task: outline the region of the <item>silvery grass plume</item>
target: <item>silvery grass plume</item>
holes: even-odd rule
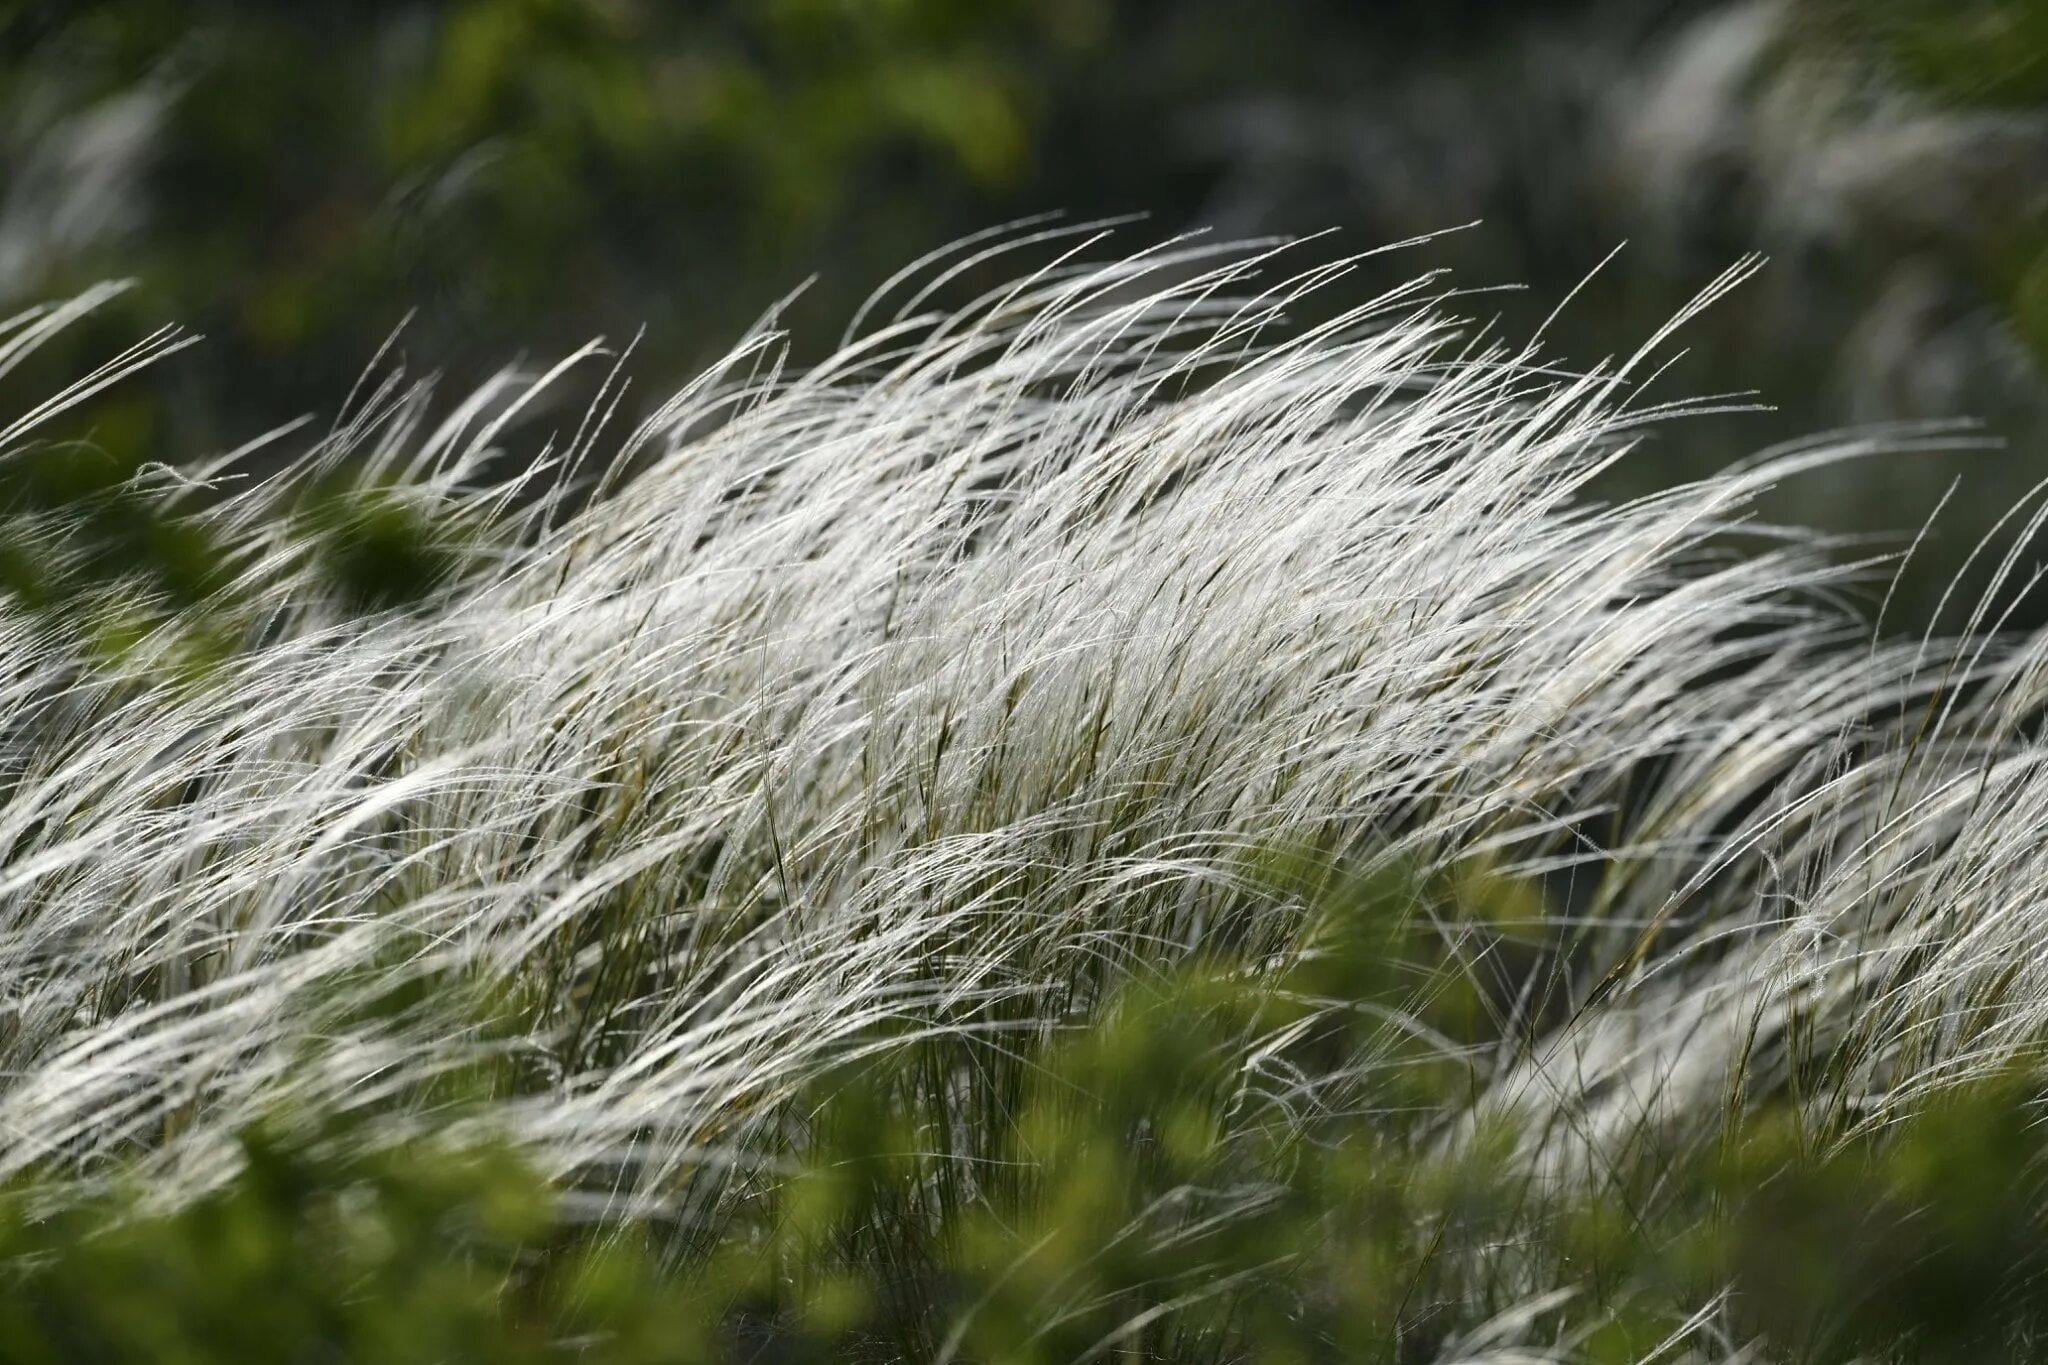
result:
[[[227,1174],[237,1131],[278,1111],[361,1113],[392,1138],[431,1127],[506,1133],[613,1208],[705,1219],[790,1140],[785,1101],[850,1054],[910,1035],[984,1040],[986,1065],[940,1084],[933,1112],[964,1159],[1001,1123],[1005,1040],[1058,1030],[1130,981],[1223,952],[1279,964],[1318,950],[1308,897],[1257,872],[1263,850],[1306,847],[1346,869],[1415,868],[1544,888],[1526,907],[1542,968],[1501,976],[1471,923],[1431,922],[1439,955],[1487,1001],[1493,1043],[1432,1038],[1418,1008],[1385,1011],[1386,1058],[1417,1036],[1470,1070],[1475,1108],[1523,1111],[1561,1169],[1626,1150],[1643,1128],[1781,1087],[1824,1043],[1833,1104],[1849,1109],[2003,1057],[2039,1033],[2037,894],[2039,651],[1865,646],[1818,541],[1753,524],[1750,502],[1778,478],[1870,447],[1818,441],[1619,507],[1588,500],[1588,482],[1687,406],[1647,398],[1659,337],[1622,363],[1569,373],[1465,330],[1429,278],[1290,331],[1287,308],[1342,278],[1342,265],[1289,273],[1284,250],[1180,243],[1093,265],[1088,240],[953,312],[930,304],[958,272],[1060,237],[1046,232],[905,273],[898,311],[801,371],[766,327],[620,437],[615,369],[583,422],[509,485],[482,480],[507,433],[594,351],[533,379],[506,375],[432,425],[424,386],[375,385],[284,479],[231,490],[232,456],[181,484],[219,485],[188,514],[230,544],[245,647],[201,677],[168,669],[182,617],[101,663],[17,607],[2,619],[7,801],[0,820],[0,1174],[139,1159],[171,1200]],[[351,463],[433,510],[497,530],[497,550],[408,610],[345,613],[273,511],[293,483]],[[1246,1040],[1243,1082],[1293,1112],[1342,1106],[1370,1059],[1323,1077],[1275,1068],[1272,1040]],[[9,425],[6,447],[171,343],[161,338]],[[94,297],[14,323],[5,346],[25,350]],[[1419,1117],[1453,1141],[1470,1111]]]
[[[1646,932],[1571,1022],[1498,1073],[1483,1105],[1539,1117],[1533,1145],[1570,1170],[1603,1171],[1649,1138],[1699,1124],[1704,1115],[1735,1121],[1759,1098],[1793,1097],[1821,1146],[1881,1129],[1935,1096],[2036,1060],[2048,1026],[2040,903],[2047,869],[2038,832],[2048,813],[2041,733],[2048,655],[2041,637],[2005,638],[1988,618],[2002,588],[2039,581],[2039,567],[2024,575],[2019,547],[2038,538],[2045,516],[2036,508],[1995,572],[1994,587],[1961,640],[1872,650],[1864,670],[1851,676],[1817,669],[1793,703],[1810,724],[1813,747],[1688,874],[1671,874]]]

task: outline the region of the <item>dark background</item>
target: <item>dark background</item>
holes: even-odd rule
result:
[[[1340,229],[1307,251],[1349,251],[1478,222],[1375,263],[1346,295],[1443,265],[1475,291],[1465,308],[1522,338],[1616,246],[1627,245],[1560,317],[1549,343],[1580,363],[1630,351],[1701,286],[1750,250],[1772,257],[1766,273],[1686,329],[1667,395],[1755,391],[1778,411],[1673,426],[1616,478],[1619,493],[1693,477],[1784,437],[1853,424],[1971,415],[2003,448],[1860,463],[1807,478],[1771,503],[1772,514],[1844,532],[1910,532],[1960,478],[1934,547],[1909,571],[1902,622],[1922,621],[1970,546],[2048,470],[2048,0],[1381,0],[698,0],[476,0],[451,4],[125,2],[0,4],[0,310],[11,311],[120,275],[140,286],[4,382],[16,411],[164,321],[188,323],[208,342],[93,408],[75,431],[123,463],[201,458],[305,412],[327,417],[401,318],[408,361],[460,387],[521,356],[543,361],[593,337],[644,334],[633,369],[646,403],[723,349],[778,296],[816,275],[788,317],[800,358],[820,353],[868,291],[913,257],[969,232],[1037,212],[1149,215],[1118,235],[1131,248],[1195,225],[1227,235]]]

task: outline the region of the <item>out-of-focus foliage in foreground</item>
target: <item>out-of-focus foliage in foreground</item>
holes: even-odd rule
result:
[[[1401,1139],[1402,1109],[1456,1102],[1457,1068],[1387,1070],[1358,1084],[1360,1108],[1262,1126],[1245,1109],[1287,1104],[1285,1093],[1249,1091],[1234,1059],[1249,1038],[1278,1029],[1292,1041],[1265,1062],[1274,1073],[1313,1054],[1388,1057],[1372,1007],[1415,983],[1391,903],[1364,897],[1321,959],[1277,983],[1230,962],[1136,988],[1051,1041],[882,1045],[790,1107],[791,1161],[763,1177],[714,1237],[664,1238],[659,1215],[619,1225],[563,1200],[514,1150],[493,1144],[365,1144],[347,1127],[279,1123],[246,1136],[238,1175],[196,1201],[168,1211],[122,1185],[84,1203],[20,1180],[0,1204],[0,1362],[11,1365],[348,1361],[363,1365],[963,1361],[1025,1365],[1086,1360],[1356,1362],[1571,1359],[1610,1365],[1665,1359],[1971,1362],[2035,1359],[2048,1331],[2038,1110],[2018,1073],[1954,1090],[1891,1128],[1828,1144],[1779,1106],[1731,1123],[1716,1155],[1676,1160],[1640,1187],[1551,1189],[1517,1172],[1511,1127],[1450,1153]],[[940,1086],[990,1062],[1007,1069],[1016,1113],[980,1135],[947,1130]],[[1307,1006],[1356,990],[1337,1026]],[[1548,1339],[1555,1354],[1534,1355],[1492,1348]]]

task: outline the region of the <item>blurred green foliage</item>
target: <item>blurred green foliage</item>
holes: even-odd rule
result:
[[[1482,230],[1363,267],[1368,287],[1450,263],[1467,285],[1528,284],[1529,295],[1488,298],[1509,335],[1526,334],[1624,238],[1639,244],[1580,293],[1549,331],[1553,346],[1581,359],[1629,349],[1742,251],[1776,251],[1775,274],[1694,327],[1672,383],[1697,393],[1759,390],[1781,415],[1662,440],[1659,459],[1631,462],[1629,492],[1723,464],[1741,448],[1869,417],[1981,415],[2020,445],[1952,515],[1955,545],[1916,571],[1934,588],[2036,475],[2026,444],[2048,429],[2048,386],[2008,367],[1977,315],[1988,305],[2048,354],[2048,181],[1991,168],[1977,178],[2002,188],[1935,209],[1950,192],[1880,176],[1906,208],[1819,207],[1809,235],[1775,243],[1759,220],[1784,192],[1765,183],[1781,132],[1739,108],[1696,108],[1703,165],[1617,159],[1640,105],[1720,60],[1712,27],[1742,7],[1718,0],[1414,0],[1365,6],[1325,0],[742,0],[388,0],[262,5],[217,0],[7,0],[0,4],[0,307],[58,297],[113,275],[141,283],[23,367],[17,392],[51,391],[130,338],[172,318],[206,334],[206,358],[141,375],[114,407],[66,417],[47,436],[88,439],[120,465],[187,462],[310,412],[328,416],[365,361],[404,319],[403,348],[465,387],[519,354],[549,355],[646,326],[632,369],[667,385],[723,349],[768,303],[817,274],[785,314],[804,356],[833,338],[868,290],[924,251],[1024,215],[1151,213],[1160,233],[1202,223],[1233,233],[1347,228],[1341,251],[1484,219]],[[1851,54],[1872,79],[2018,120],[2046,116],[2036,0],[1797,0],[1827,52]],[[1840,530],[1901,530],[1899,507],[1931,504],[1946,475],[1864,471],[1774,513]],[[529,413],[534,422],[573,421],[574,385]],[[993,260],[966,270],[962,295],[1014,268]],[[1847,345],[1862,333],[1885,347],[1875,360]]]
[[[144,1213],[123,1195],[106,1196],[48,1217],[29,1217],[16,1202],[0,1225],[0,1360],[25,1365],[144,1361],[179,1363],[349,1361],[372,1365],[497,1365],[588,1358],[624,1365],[680,1360],[690,1320],[678,1290],[657,1280],[629,1242],[591,1242],[563,1252],[549,1246],[561,1231],[555,1196],[529,1166],[505,1149],[445,1150],[423,1142],[386,1150],[357,1150],[258,1132],[246,1138],[243,1170],[229,1185],[174,1212]],[[576,1333],[603,1331],[602,1354],[586,1358],[573,1346]]]
[[[1222,217],[1237,230],[1305,230],[1344,222],[1377,236],[1454,228],[1475,207],[1489,216],[1484,285],[1522,280],[1554,298],[1628,231],[1607,224],[1570,164],[1584,149],[1556,146],[1551,193],[1535,184],[1459,199],[1473,165],[1445,164],[1446,193],[1406,185],[1407,141],[1428,136],[1428,78],[1486,86],[1541,55],[1539,23],[1601,22],[1604,0],[1347,5],[1336,0],[1194,0],[723,0],[680,6],[637,0],[396,0],[268,6],[209,0],[14,1],[0,8],[0,100],[12,125],[0,138],[0,297],[47,299],[114,273],[143,281],[102,333],[174,317],[210,337],[209,377],[180,372],[134,402],[135,421],[100,435],[170,459],[333,404],[365,359],[410,310],[409,345],[466,382],[523,348],[551,352],[646,325],[641,369],[671,377],[718,350],[769,302],[815,271],[824,273],[793,316],[828,336],[870,287],[915,255],[1006,219],[1052,209],[1083,215],[1149,211],[1165,229]],[[1624,29],[1667,26],[1710,5],[1672,0],[1634,9]],[[1350,132],[1364,83],[1384,87],[1388,108]],[[1239,204],[1241,186],[1270,176],[1274,193]],[[1442,136],[1509,138],[1450,122]],[[1305,198],[1291,182],[1313,173],[1325,189]],[[2002,47],[1989,38],[1970,52],[1995,65]]]
[[[1829,46],[1888,80],[1948,108],[1977,116],[2037,120],[2048,115],[2048,6],[2034,0],[1804,0],[1805,42]],[[2048,358],[2048,185],[2035,183],[2016,214],[1978,226],[1985,249],[1979,265],[1987,290],[2007,307],[2021,336],[2042,358]]]
[[[1726,1295],[1707,1327],[1775,1362],[2033,1360],[2048,1328],[2038,1077],[2019,1070],[1951,1089],[1890,1125],[1824,1136],[1782,1101],[1731,1122],[1718,1139],[1674,1134],[1669,1158],[1630,1163],[1646,1184],[1532,1179],[1509,1122],[1445,1128],[1466,1104],[1463,1068],[1429,1066],[1428,1030],[1385,1028],[1402,1003],[1431,1000],[1448,970],[1426,946],[1448,916],[1485,924],[1499,907],[1460,909],[1458,886],[1516,899],[1499,877],[1420,878],[1288,848],[1254,860],[1312,903],[1311,949],[1284,971],[1229,953],[1140,977],[1060,1026],[1025,1034],[882,1037],[786,1105],[786,1158],[748,1181],[716,1227],[664,1228],[661,1216],[586,1221],[509,1148],[370,1142],[355,1123],[282,1122],[246,1137],[241,1172],[211,1193],[167,1211],[118,1181],[81,1202],[40,1180],[20,1181],[0,1205],[0,1363],[349,1361],[372,1365],[478,1362],[959,1361],[1013,1364],[1117,1360],[1415,1363],[1483,1340],[1500,1313],[1522,1313],[1510,1340],[1622,1365],[1670,1350],[1700,1305]],[[975,1086],[1004,1088],[974,1133],[961,1132]]]
[[[34,608],[77,599],[92,588],[134,575],[178,607],[196,604],[218,585],[221,574],[220,551],[203,527],[175,517],[133,485],[135,472],[97,445],[31,447],[0,463],[0,503],[11,513],[0,532],[0,583]],[[36,540],[34,532],[50,519],[69,514],[69,537]]]
[[[658,355],[702,356],[806,272],[807,256],[900,257],[932,239],[905,219],[937,201],[1000,191],[1027,173],[1047,92],[1037,78],[1101,36],[1099,0],[957,5],[945,0],[787,0],[699,5],[531,0],[276,6],[118,1],[87,6],[16,4],[0,23],[0,78],[50,138],[72,117],[127,98],[150,131],[122,185],[144,227],[103,252],[55,242],[35,279],[5,281],[8,293],[63,291],[115,268],[146,283],[134,306],[208,331],[238,374],[233,395],[205,394],[185,417],[246,427],[328,405],[407,308],[419,310],[413,341],[457,370],[501,363],[517,346],[567,347],[599,332],[654,322]],[[37,147],[25,132],[12,160],[27,185]]]
[[[343,604],[356,610],[377,611],[417,603],[458,577],[473,557],[483,554],[489,538],[486,528],[458,525],[456,518],[418,490],[399,485],[367,483],[345,478],[331,479],[302,498],[295,512],[305,539],[312,547],[325,581],[336,590]]]
[[[1860,0],[1852,6],[1837,0],[1806,0],[1818,19],[1837,37],[1859,42],[1867,53],[1886,63],[1902,81],[1963,105],[2026,110],[2040,108],[2048,99],[2048,10],[2033,0]]]

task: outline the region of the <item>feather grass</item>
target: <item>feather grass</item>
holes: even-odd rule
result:
[[[481,480],[503,442],[595,349],[533,378],[509,373],[430,428],[427,387],[374,384],[285,477],[231,487],[234,458],[199,472],[188,516],[231,549],[230,580],[107,662],[17,605],[1,612],[0,1175],[140,1161],[165,1200],[187,1199],[232,1172],[235,1133],[279,1111],[363,1114],[383,1141],[432,1129],[508,1135],[608,1210],[706,1225],[802,1139],[789,1104],[850,1059],[911,1037],[957,1048],[918,1093],[927,1139],[961,1163],[994,1159],[1032,1050],[1127,989],[1194,963],[1313,963],[1331,890],[1399,872],[1495,889],[1517,924],[1413,900],[1434,969],[1384,1005],[1370,1047],[1323,1074],[1285,1073],[1278,1033],[1238,1040],[1241,1079],[1297,1115],[1360,1105],[1372,1070],[1449,1059],[1466,1081],[1437,1105],[1386,1121],[1453,1145],[1511,1113],[1544,1180],[1613,1182],[1677,1131],[1699,1145],[1766,1096],[1791,1096],[1821,1132],[1840,1136],[2033,1050],[2044,1031],[2042,649],[1974,626],[1963,641],[1868,646],[1822,540],[1757,524],[1752,503],[1778,480],[1885,444],[1863,437],[1781,450],[1699,483],[1612,507],[1587,499],[1592,477],[1693,405],[1650,402],[1657,339],[1623,363],[1573,373],[1468,331],[1429,278],[1291,331],[1287,311],[1343,268],[1289,274],[1283,249],[1179,242],[1104,264],[1049,229],[1060,256],[955,312],[931,312],[929,290],[813,368],[792,369],[770,324],[620,437],[615,368],[580,426],[509,485]],[[277,509],[345,466],[492,545],[405,610],[349,613]],[[1504,1360],[1556,1286],[1503,1275],[1497,1316],[1445,1350]],[[200,677],[168,668],[189,621],[215,607],[238,612],[244,647]],[[160,336],[6,426],[5,445],[176,344]],[[1452,1038],[1431,1022],[1430,997],[1460,982],[1479,1000],[1484,1027]],[[98,298],[10,323],[4,364]],[[1308,878],[1267,875],[1279,848],[1305,850]]]

